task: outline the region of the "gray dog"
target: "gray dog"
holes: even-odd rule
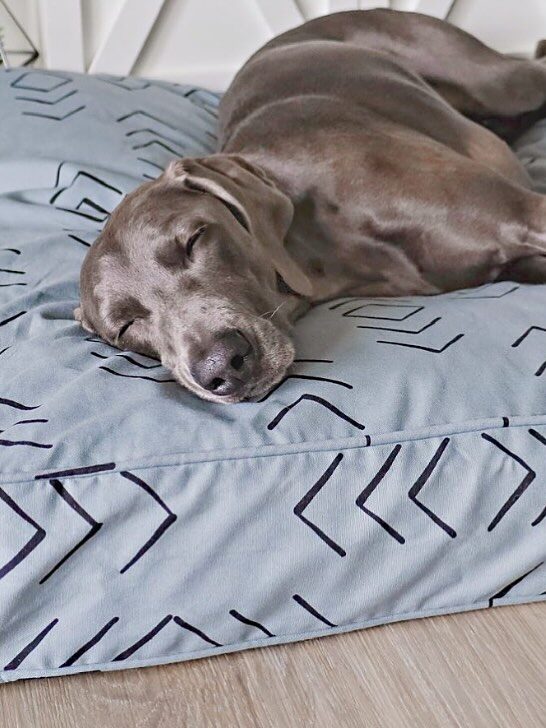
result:
[[[436,293],[508,278],[528,282],[546,282],[546,198],[531,191],[530,179],[506,143],[546,112],[546,66],[542,61],[519,60],[496,53],[463,31],[427,16],[383,10],[341,13],[313,20],[272,40],[253,56],[238,74],[221,102],[219,152],[206,158],[174,160],[157,180],[142,185],[123,200],[86,256],[81,275],[81,307],[74,313],[83,326],[114,345],[157,357],[184,386],[209,401],[232,403],[262,395],[284,375],[295,354],[290,338],[293,322],[313,304],[341,295],[388,296]]]

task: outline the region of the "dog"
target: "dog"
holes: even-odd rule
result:
[[[273,39],[252,56],[237,75],[220,103],[218,152],[207,157],[173,160],[158,179],[141,185],[121,202],[88,252],[81,271],[81,303],[74,315],[88,331],[95,332],[112,345],[158,358],[182,385],[206,401],[233,403],[260,397],[282,378],[294,357],[292,324],[314,304],[340,296],[384,296],[430,295],[505,279],[536,283],[546,282],[546,197],[532,192],[530,179],[507,144],[546,112],[546,65],[539,60],[516,59],[495,52],[464,31],[429,16],[385,10],[343,12],[312,20]]]

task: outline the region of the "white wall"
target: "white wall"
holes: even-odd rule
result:
[[[152,31],[132,71],[138,75],[207,84],[215,86],[226,83],[230,76],[251,53],[272,35],[256,0],[166,0]],[[453,22],[478,36],[485,42],[501,51],[532,54],[537,40],[546,37],[546,0],[456,0],[450,17]],[[83,42],[85,62],[88,66],[126,0],[81,0],[84,35]],[[8,0],[8,4],[23,23],[39,49],[43,44],[37,7],[40,0]],[[329,8],[328,0],[296,0],[306,17],[322,14]],[[427,0],[430,6],[446,6],[446,0]],[[404,3],[416,4],[418,0],[396,0]],[[385,0],[379,0],[378,4],[386,4]],[[369,0],[360,0],[370,6]],[[268,0],[273,4],[279,0]]]

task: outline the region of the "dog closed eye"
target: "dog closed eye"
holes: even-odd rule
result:
[[[206,229],[206,225],[202,225],[195,233],[194,232],[186,242],[185,249],[186,257],[191,258],[194,247],[197,242],[201,237]]]
[[[135,323],[136,319],[134,319],[124,324],[119,331],[116,338],[118,342],[119,341],[129,328]]]

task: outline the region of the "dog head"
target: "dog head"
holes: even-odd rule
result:
[[[114,346],[157,357],[175,376],[180,383],[206,400],[231,403],[261,396],[280,380],[295,356],[290,337],[292,321],[307,308],[306,299],[312,295],[310,281],[285,250],[284,238],[293,217],[292,203],[261,171],[238,156],[219,154],[200,159],[183,159],[172,162],[159,178],[136,189],[115,209],[101,234],[88,253],[81,270],[81,303],[74,313],[84,328],[97,334]]]

